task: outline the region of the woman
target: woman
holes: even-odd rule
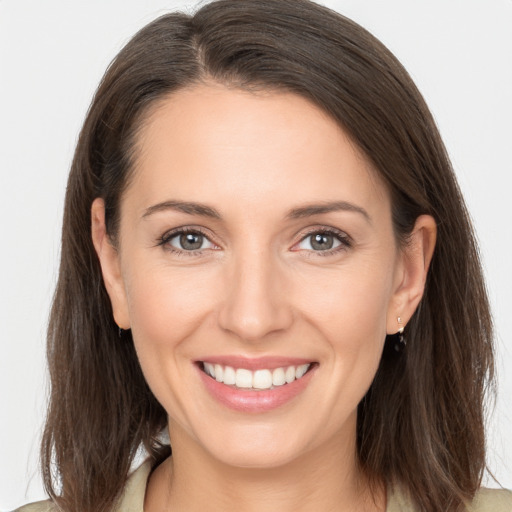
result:
[[[48,337],[52,392],[42,449],[42,464],[47,490],[55,504],[39,503],[20,510],[106,510],[360,510],[511,510],[512,498],[508,491],[477,491],[485,465],[483,401],[493,374],[492,328],[484,283],[469,219],[436,126],[418,91],[394,56],[362,28],[331,11],[304,0],[224,0],[206,5],[193,16],[169,14],[148,25],[122,50],[105,75],[84,124],[69,179],[64,222],[61,268]],[[138,447],[145,447],[149,459],[126,481]],[[161,436],[169,432],[172,450]]]

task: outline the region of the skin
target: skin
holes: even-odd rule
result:
[[[399,330],[398,316],[406,326],[421,298],[435,242],[436,224],[429,215],[418,218],[407,249],[398,249],[393,231],[389,193],[377,174],[339,126],[319,108],[295,94],[268,92],[255,94],[208,82],[177,92],[155,105],[140,131],[134,178],[122,199],[119,246],[114,248],[105,232],[103,201],[97,198],[92,207],[92,232],[117,324],[125,329],[131,328],[140,363],[150,388],[168,413],[173,456],[155,470],[147,487],[145,510],[232,510],[251,511],[385,510],[386,494],[382,485],[372,494],[356,463],[356,411],[377,370],[386,335]],[[297,397],[277,409],[257,414],[236,411],[221,405],[207,393],[194,363],[206,356],[232,354],[250,357],[274,355],[305,358],[318,364],[308,386]],[[179,252],[179,236],[160,244],[163,235],[183,225],[204,231],[203,250]],[[217,210],[221,219],[169,209],[147,209],[168,200],[201,203]],[[292,209],[341,200],[355,207],[294,218],[287,217]],[[341,233],[336,252],[324,253],[311,245],[311,234],[334,229]]]

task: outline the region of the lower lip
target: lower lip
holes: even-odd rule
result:
[[[217,381],[205,373],[202,369],[198,367],[200,377],[209,392],[217,401],[231,409],[247,413],[259,413],[269,411],[277,408],[289,402],[302,392],[308,385],[317,366],[316,364],[304,376],[290,383],[267,390],[245,390],[226,385]]]

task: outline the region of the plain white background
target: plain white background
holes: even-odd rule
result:
[[[61,0],[0,0],[0,226],[1,232],[0,279],[0,510],[12,509],[27,501],[44,498],[37,467],[38,446],[45,407],[46,387],[44,339],[49,306],[56,278],[59,253],[59,235],[66,178],[78,132],[94,90],[109,62],[134,32],[159,15],[178,8],[193,11],[194,2],[154,0],[91,0],[84,2]],[[477,229],[496,321],[498,352],[499,399],[489,427],[489,462],[503,486],[512,488],[512,237],[511,233],[512,65],[512,0],[434,0],[413,2],[406,0],[327,0],[323,3],[354,19],[375,34],[396,54],[410,72],[433,111],[448,148]]]

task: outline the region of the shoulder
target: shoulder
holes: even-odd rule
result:
[[[151,465],[149,461],[146,461],[136,470],[128,478],[122,495],[114,512],[143,512],[143,505],[146,487],[148,478],[151,471]],[[58,512],[58,509],[53,502],[48,500],[32,503],[18,508],[13,512]]]
[[[468,508],[470,512],[512,512],[512,491],[505,489],[493,489],[483,488],[479,490],[470,506]]]
[[[57,510],[52,502],[48,500],[44,501],[41,501],[29,504],[21,507],[15,510],[14,512],[57,512]]]
[[[512,491],[504,489],[495,489],[481,488],[476,494],[472,502],[467,504],[466,512],[512,512]],[[405,491],[400,486],[388,490],[388,502],[386,512],[417,512],[417,509],[412,504]]]

